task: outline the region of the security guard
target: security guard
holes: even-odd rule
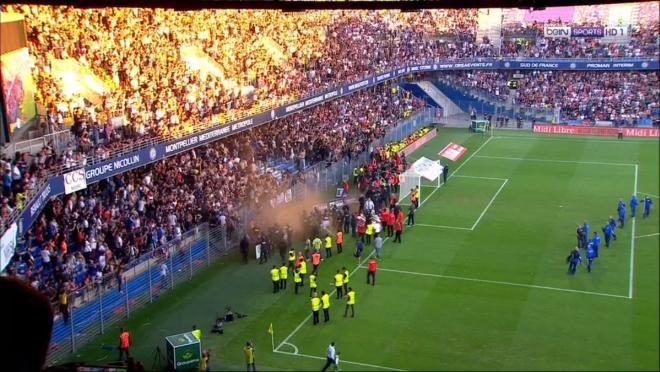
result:
[[[330,301],[330,296],[325,291],[321,291],[322,297],[321,295],[322,306],[324,314],[324,322],[328,322],[330,319],[329,313]]]
[[[280,275],[280,271],[275,265],[271,270],[271,276],[273,284],[273,293],[277,293],[279,290]]]
[[[284,263],[282,263],[282,265],[279,270],[280,270],[280,279],[279,288],[283,290],[284,289],[286,289],[288,276],[288,266]]]
[[[312,297],[313,293],[316,292],[317,286],[317,276],[313,273],[309,276],[310,288],[310,297]]]
[[[304,286],[304,277],[307,273],[307,265],[305,260],[303,259],[300,263],[300,267],[299,272],[300,270],[300,276],[301,280],[300,285],[301,287]]]
[[[288,262],[290,270],[294,270],[295,266],[296,255],[294,249],[290,249],[288,253]]]
[[[295,294],[298,294],[298,289],[301,285],[302,287],[302,280],[299,269],[295,269],[297,270],[294,270],[294,278]]]
[[[328,233],[325,238],[325,250],[326,258],[331,257],[332,253],[331,251],[332,245],[332,239],[330,235]]]
[[[342,268],[343,272],[343,293],[348,293],[348,286],[350,273],[349,272],[345,267]]]
[[[352,314],[351,317],[354,317],[354,311],[355,297],[355,293],[353,289],[349,287],[348,289],[347,298],[347,303],[346,305],[344,317],[347,317],[349,306]]]
[[[343,274],[341,274],[340,270],[337,270],[337,272],[334,277],[335,279],[336,295],[337,293],[336,299],[341,299],[343,295],[342,296],[343,288]]]
[[[318,297],[316,293],[314,293],[311,302],[313,317],[313,324],[315,325],[319,323],[319,312],[321,305],[321,301]]]

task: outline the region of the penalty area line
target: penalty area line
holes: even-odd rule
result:
[[[464,277],[446,275],[416,272],[401,270],[381,268],[377,268],[378,271],[383,271],[411,275],[433,277],[447,279],[493,284],[538,289],[582,294],[607,297],[620,298],[629,300],[630,298],[625,295],[620,295],[598,292],[594,292],[553,287],[528,284],[499,281]],[[362,265],[361,268],[366,269]]]
[[[651,233],[653,234],[649,234],[638,236],[636,236],[635,239],[643,238],[647,237],[651,237],[660,235],[660,233]]]
[[[407,370],[395,368],[377,365],[352,361],[341,359],[340,363],[351,364],[364,367],[368,367],[378,369],[394,371],[405,371]],[[324,361],[326,360],[326,358],[318,356],[309,355],[296,353],[287,352],[285,351],[275,350],[276,353],[299,357],[303,357],[313,359]]]
[[[472,230],[471,228],[463,227],[450,226],[440,225],[422,224],[416,223],[414,226],[428,227],[437,228],[450,229],[465,230],[469,231]]]

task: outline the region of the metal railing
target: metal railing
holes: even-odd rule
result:
[[[110,326],[130,318],[133,313],[179,285],[190,280],[196,274],[227,255],[233,245],[227,234],[226,226],[211,227],[208,223],[204,223],[187,232],[180,238],[141,256],[123,271],[121,282],[115,274],[110,274],[94,284],[81,287],[69,296],[69,318],[67,323],[59,313],[54,322],[48,359],[49,366],[60,361],[106,331]]]
[[[36,138],[19,142],[11,143],[5,148],[5,154],[11,157],[13,157],[16,152],[27,153],[33,155],[39,152],[44,147],[50,143],[52,143],[53,149],[58,153],[65,148],[67,144],[72,143],[73,139],[73,136],[70,130],[63,130],[52,133]]]

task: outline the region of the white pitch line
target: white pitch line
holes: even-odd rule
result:
[[[414,226],[430,227],[437,228],[451,229],[466,230],[471,230],[471,228],[461,227],[452,226],[438,225],[422,224],[416,223]]]
[[[488,156],[483,156],[479,155],[478,158],[497,159],[506,160],[535,161],[539,162],[558,163],[586,164],[597,165],[620,166],[634,166],[637,164],[621,163],[612,163],[589,161],[579,161],[565,160],[543,159],[528,158],[512,157]]]
[[[635,239],[643,238],[647,237],[651,237],[660,235],[660,233],[655,233],[651,234],[648,234],[640,236],[636,236]]]
[[[628,297],[631,299],[633,298],[634,282],[634,266],[635,244],[635,236],[636,222],[636,218],[632,218],[631,239],[630,262],[629,287]],[[633,195],[637,195],[638,179],[638,164],[635,165],[634,184]]]
[[[528,136],[495,136],[496,139],[504,138],[505,139],[537,140],[551,141],[570,142],[583,143],[583,141],[578,138],[573,139],[565,138],[536,137]],[[657,141],[652,140],[644,141],[631,141],[609,140],[600,140],[587,138],[583,138],[589,143],[596,143],[629,144],[657,144]]]
[[[654,198],[659,199],[660,199],[660,197],[656,195],[648,193],[640,192],[638,192],[642,195],[647,195]]]
[[[481,149],[493,139],[493,137],[489,137],[475,152],[462,163],[460,164],[454,172],[448,176],[447,180],[451,179],[458,171],[476,155]],[[424,198],[425,199],[421,201],[420,206],[421,207],[426,201],[430,199],[433,194],[443,186],[446,184],[442,183],[441,185],[431,192],[428,197]]]
[[[503,189],[506,184],[508,183],[508,179],[505,179],[504,181],[498,190],[495,194],[491,199],[476,221],[470,229],[472,231],[474,230],[480,221],[486,213],[496,198]]]
[[[499,281],[481,279],[462,277],[445,275],[425,273],[407,271],[391,269],[378,268],[378,271],[386,271],[405,274],[421,276],[425,276],[441,278],[459,280],[476,282],[494,284],[513,286],[537,289],[541,289],[564,292],[576,293],[600,296],[629,299],[628,296],[605,293],[569,289],[535,285],[529,284],[518,283]]]
[[[463,178],[481,179],[494,180],[498,180],[500,181],[509,180],[505,178],[489,177],[475,176],[467,175],[455,175],[456,177]]]
[[[342,359],[340,363],[344,363],[367,367],[379,369],[395,371],[404,371],[406,370],[394,368],[376,365],[364,363],[350,361]],[[324,357],[315,356],[303,354],[296,354],[288,352],[283,351],[275,350],[276,353],[286,354],[292,356],[303,357],[325,361],[327,359]]]
[[[288,342],[287,342],[283,344],[286,345],[287,345],[293,348],[294,352],[294,354],[299,354],[299,351],[296,345]]]

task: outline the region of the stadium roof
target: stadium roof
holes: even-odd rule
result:
[[[186,1],[176,0],[33,0],[27,2],[31,4],[58,5],[69,5],[86,8],[113,7],[143,7],[166,8],[181,10],[190,10],[210,8],[243,9],[247,8],[268,9],[281,9],[287,11],[299,11],[319,9],[397,9],[413,11],[419,9],[442,8],[496,8],[500,7],[511,8],[532,8],[536,9],[553,6],[605,4],[631,2],[635,1],[617,0],[494,0],[489,1],[479,0],[448,1],[444,0],[411,0],[395,1],[391,0],[381,1],[334,1],[330,0],[308,1],[286,0],[261,0],[257,1],[251,0],[246,1],[234,0],[227,1],[223,0],[190,0]]]

